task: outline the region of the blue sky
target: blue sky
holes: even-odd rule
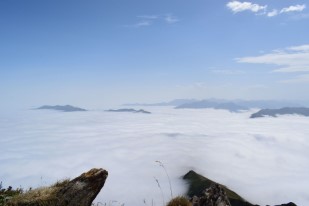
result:
[[[71,104],[93,108],[101,108],[129,102],[146,102],[167,101],[175,98],[274,99],[308,100],[309,78],[309,5],[307,0],[258,0],[254,1],[176,0],[94,0],[90,1],[70,0],[2,0],[0,4],[0,91],[2,106],[27,107],[39,106],[43,104]]]

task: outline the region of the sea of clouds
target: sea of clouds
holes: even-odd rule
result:
[[[73,178],[94,167],[108,169],[109,175],[104,187],[95,201],[105,203],[109,205],[161,205],[169,200],[171,196],[168,180],[163,168],[155,161],[159,160],[163,163],[171,180],[173,195],[185,194],[187,187],[186,183],[180,178],[189,171],[193,170],[213,180],[226,185],[252,203],[263,205],[285,203],[292,201],[301,206],[309,205],[309,118],[289,115],[276,118],[269,117],[253,119],[248,118],[253,111],[238,113],[231,113],[227,111],[210,109],[198,110],[190,109],[178,110],[168,107],[146,107],[153,114],[125,113],[117,113],[100,111],[74,112],[70,113],[40,110],[10,111],[1,112],[0,119],[0,179],[5,187],[10,185],[24,188],[46,186],[65,178]],[[159,181],[163,196],[155,179]]]

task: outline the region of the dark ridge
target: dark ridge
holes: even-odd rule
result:
[[[207,108],[220,109],[227,110],[233,112],[238,112],[242,110],[247,110],[250,108],[243,106],[242,106],[232,102],[219,102],[208,100],[201,100],[203,101],[198,101],[190,103],[183,104],[176,107],[174,108],[179,109],[202,109]]]
[[[189,189],[188,190],[187,195],[192,198],[194,196],[200,196],[203,191],[208,188],[212,185],[217,183],[207,178],[202,176],[191,170],[187,174],[183,176],[183,179],[187,181],[189,185]],[[242,197],[233,191],[227,188],[226,186],[220,184],[218,185],[222,186],[226,193],[232,206],[256,206],[252,204],[243,199]]]
[[[151,114],[151,112],[143,110],[143,109],[138,110],[132,109],[111,109],[109,110],[105,110],[108,112],[125,112],[138,113]]]
[[[37,108],[35,109],[43,109],[54,110],[66,112],[84,111],[88,111],[85,109],[81,109],[83,108],[76,107],[69,105],[62,105],[64,106],[60,105],[51,106],[49,105],[45,105]]]
[[[252,114],[250,117],[251,118],[256,118],[268,116],[275,117],[277,117],[277,115],[281,115],[294,114],[305,116],[309,116],[309,108],[301,107],[283,107],[285,108],[277,109],[263,109],[257,112]]]
[[[187,195],[191,198],[195,196],[199,197],[203,196],[202,192],[206,190],[205,189],[209,188],[213,185],[217,184],[221,186],[224,190],[228,198],[231,205],[234,206],[258,206],[260,205],[253,204],[247,201],[235,192],[229,189],[225,186],[215,182],[191,170],[186,174],[183,177],[184,180],[186,180],[189,186],[187,193]],[[297,205],[291,202],[286,204],[276,205],[274,206],[297,206]]]

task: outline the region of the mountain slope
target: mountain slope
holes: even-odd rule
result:
[[[188,109],[186,108],[193,109],[200,109],[207,108],[222,109],[227,110],[233,112],[238,112],[242,110],[247,110],[250,108],[243,106],[239,105],[232,102],[219,102],[208,100],[201,100],[203,101],[198,101],[190,103],[183,104],[176,107],[174,108],[179,109]]]
[[[106,112],[125,112],[138,113],[151,114],[151,112],[143,110],[143,109],[136,110],[134,109],[109,109],[111,110],[106,110]]]
[[[66,112],[84,111],[88,111],[85,109],[81,109],[83,108],[76,107],[69,105],[63,105],[65,106],[59,105],[52,106],[48,105],[43,105],[45,106],[42,106],[35,109],[41,109],[56,110]]]
[[[211,186],[211,185],[217,183],[191,170],[185,175],[184,175],[183,179],[187,181],[189,185],[189,188],[187,194],[189,197],[193,197],[195,195],[199,195],[202,191]],[[245,200],[239,195],[233,191],[227,188],[226,186],[219,184],[223,187],[229,199],[232,206],[255,206]]]
[[[309,108],[301,107],[283,107],[285,108],[277,109],[264,109],[257,111],[259,112],[254,113],[249,117],[252,118],[257,118],[266,116],[277,117],[277,115],[295,114],[305,116],[309,116]]]

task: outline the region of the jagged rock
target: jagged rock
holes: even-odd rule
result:
[[[274,206],[297,206],[297,205],[291,202],[290,202],[286,204],[276,205]]]
[[[218,184],[212,184],[210,187],[203,191],[201,196],[200,197],[194,196],[191,201],[193,206],[231,206],[231,205],[224,189]]]
[[[190,198],[193,206],[260,206],[255,204],[255,205],[250,203],[233,191],[229,189],[225,186],[215,182],[191,170],[187,174],[183,176],[183,179],[187,181],[189,185],[188,189],[187,194]],[[298,206],[291,202],[286,204],[276,205],[274,206]]]
[[[199,197],[203,196],[203,192],[207,189],[216,184],[220,185],[221,188],[223,188],[228,198],[231,205],[234,206],[256,206],[247,201],[239,195],[225,186],[217,183],[191,170],[185,175],[184,175],[183,179],[186,180],[189,185],[188,192],[187,190],[187,195],[191,198],[195,196]]]
[[[103,169],[98,169],[94,168],[87,172],[82,174],[78,177],[70,181],[66,180],[62,182],[49,187],[36,189],[23,194],[17,196],[13,198],[6,203],[7,206],[46,206],[44,205],[53,206],[91,206],[93,201],[104,185],[106,179],[108,175],[107,171]]]

